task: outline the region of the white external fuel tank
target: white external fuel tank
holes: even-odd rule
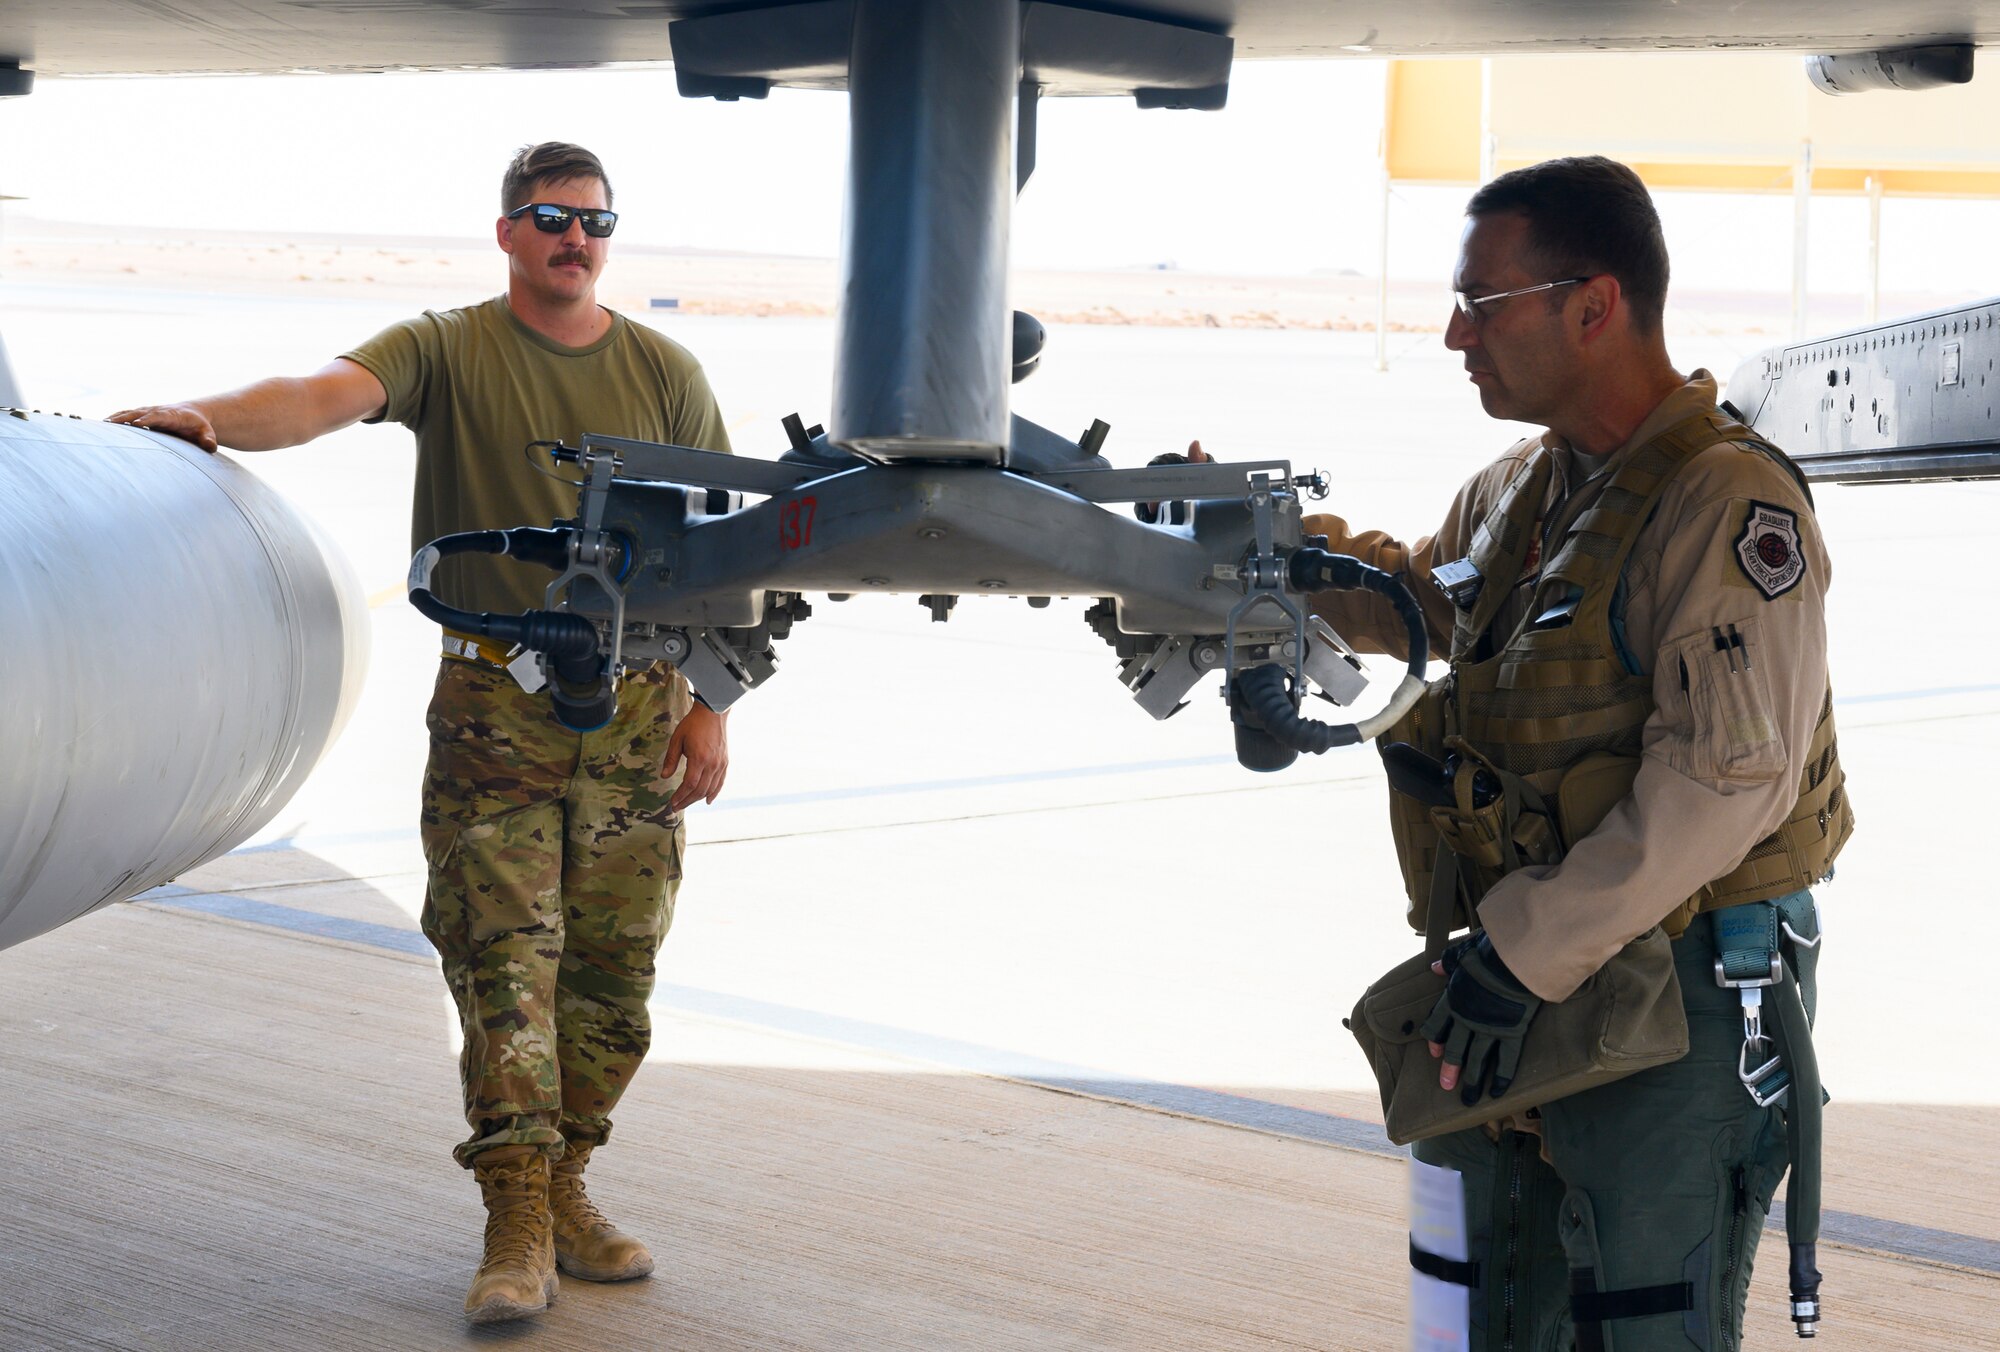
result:
[[[358,581],[337,547],[243,466],[173,438],[119,425],[0,409],[0,949],[170,879],[235,847],[278,813],[334,741],[359,694],[367,659],[369,619]]]

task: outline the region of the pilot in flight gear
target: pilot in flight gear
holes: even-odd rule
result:
[[[1474,1100],[1534,1036],[1536,1007],[1564,1000],[1628,942],[1660,925],[1670,937],[1690,1032],[1687,1057],[1543,1105],[1522,1118],[1416,1142],[1416,1158],[1462,1174],[1471,1262],[1445,1265],[1412,1248],[1419,1270],[1446,1269],[1470,1288],[1472,1349],[1733,1349],[1739,1346],[1751,1259],[1787,1160],[1804,1148],[1774,1061],[1797,1062],[1817,1126],[1818,1086],[1806,1031],[1818,934],[1808,888],[1825,877],[1853,825],[1833,736],[1824,611],[1830,568],[1805,482],[1785,456],[1718,408],[1714,379],[1672,369],[1660,327],[1668,267],[1657,216],[1636,174],[1595,157],[1547,162],[1494,179],[1470,201],[1446,346],[1461,352],[1489,414],[1551,428],[1516,445],[1463,485],[1436,533],[1409,546],[1331,516],[1307,517],[1306,532],[1408,581],[1452,669],[1385,740],[1469,759],[1521,794],[1551,801],[1571,776],[1589,776],[1603,802],[1596,825],[1555,851],[1507,850],[1508,864],[1458,858],[1424,811],[1396,801],[1391,815],[1418,931],[1433,904],[1455,905],[1474,932],[1447,951],[1450,984],[1427,1031],[1444,1085]],[[1368,593],[1326,592],[1312,607],[1358,648],[1397,652],[1404,625]],[[1804,1012],[1787,1022],[1799,1044],[1778,1058],[1755,1014],[1765,993]],[[1438,868],[1456,870],[1456,884],[1432,901]]]

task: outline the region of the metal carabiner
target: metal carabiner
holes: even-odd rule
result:
[[[1763,1108],[1781,1099],[1789,1086],[1789,1075],[1782,1066],[1782,1057],[1776,1050],[1774,1041],[1763,1032],[1761,1013],[1764,987],[1760,984],[1739,983],[1743,1037],[1738,1063],[1738,1077],[1756,1104]],[[1778,1086],[1767,1094],[1762,1088],[1766,1081],[1775,1079]],[[1764,1056],[1769,1056],[1752,1069],[1752,1055]]]
[[[1762,1064],[1752,1068],[1749,1064],[1754,1041],[1747,1038],[1739,1052],[1738,1077],[1755,1104],[1760,1108],[1769,1107],[1780,1102],[1789,1090],[1791,1081],[1789,1071],[1782,1065],[1782,1057],[1774,1052]],[[1770,1040],[1759,1036],[1754,1042],[1770,1046]]]

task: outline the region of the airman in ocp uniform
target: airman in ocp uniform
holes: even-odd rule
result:
[[[429,714],[430,752],[421,793],[421,839],[430,875],[423,923],[461,1018],[463,1107],[472,1132],[454,1154],[476,1176],[488,1214],[481,1260],[464,1305],[475,1324],[538,1315],[558,1291],[557,1270],[595,1282],[644,1277],[654,1266],[648,1246],[610,1223],[583,1189],[584,1167],[611,1132],[610,1114],[648,1051],[656,953],[672,920],[685,843],[681,809],[719,794],[728,768],[725,718],[696,703],[683,676],[663,665],[627,676],[611,722],[582,733],[560,724],[546,696],[525,691],[507,668],[512,654],[483,638],[447,630]],[[450,533],[544,524],[575,512],[575,487],[536,471],[523,454],[531,442],[598,433],[728,452],[728,434],[702,368],[685,348],[597,303],[595,288],[617,220],[605,167],[583,147],[554,141],[524,148],[504,172],[495,241],[508,259],[507,292],[483,303],[399,322],[307,377],[267,379],[224,395],[115,413],[112,419],[182,436],[206,449],[268,450],[300,444],[358,421],[399,421],[417,435],[413,549]],[[457,556],[439,565],[438,591],[462,609],[513,614],[541,607],[546,580],[490,556]]]
[[[1305,520],[1332,548],[1401,575],[1423,603],[1435,651],[1448,651],[1452,667],[1390,738],[1473,761],[1510,790],[1554,799],[1566,777],[1586,765],[1616,775],[1597,824],[1544,862],[1490,869],[1458,857],[1425,807],[1392,794],[1393,824],[1417,930],[1444,904],[1470,932],[1444,949],[1445,993],[1422,1031],[1439,1060],[1439,1083],[1469,1103],[1503,1090],[1544,1002],[1563,1002],[1628,943],[1659,925],[1669,937],[1689,1030],[1688,1055],[1489,1125],[1417,1141],[1416,1158],[1462,1176],[1471,1261],[1452,1262],[1410,1246],[1417,1269],[1470,1287],[1472,1348],[1725,1349],[1739,1346],[1751,1260],[1797,1131],[1771,1077],[1781,1060],[1751,1038],[1762,996],[1811,1004],[1817,925],[1811,895],[1853,826],[1833,736],[1824,610],[1831,569],[1804,480],[1783,454],[1719,407],[1713,377],[1672,367],[1661,327],[1669,267],[1658,217],[1639,178],[1624,166],[1596,157],[1553,161],[1499,176],[1470,199],[1447,332],[1490,416],[1545,425],[1464,484],[1436,533],[1409,545],[1327,515]],[[1316,595],[1314,609],[1357,646],[1395,652],[1404,626],[1364,592]]]

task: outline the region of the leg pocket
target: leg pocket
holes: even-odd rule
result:
[[[455,852],[458,834],[456,825],[434,814],[428,793],[426,795],[423,815],[420,821],[420,842],[422,853],[429,868],[435,873],[443,871],[447,868]]]
[[[1634,1267],[1628,1254],[1617,1264],[1608,1263],[1600,1235],[1596,1205],[1589,1194],[1573,1187],[1563,1199],[1558,1224],[1570,1268],[1569,1299],[1577,1352],[1677,1352],[1690,1347],[1709,1352],[1714,1344],[1696,1336],[1702,1325],[1696,1317],[1697,1283],[1689,1279],[1684,1262],[1681,1279],[1642,1286],[1610,1286],[1612,1272],[1630,1276]],[[1669,1270],[1665,1260],[1644,1265],[1650,1276]]]

